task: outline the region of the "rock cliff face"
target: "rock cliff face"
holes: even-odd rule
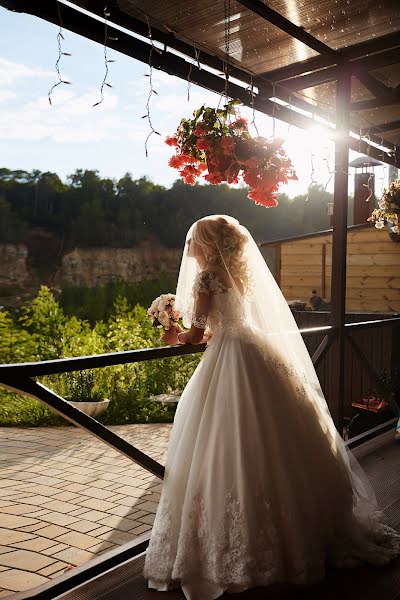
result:
[[[28,256],[28,247],[22,244],[15,245],[11,244],[0,244],[0,287],[4,290],[23,287],[29,283],[30,276],[27,264]]]
[[[30,295],[41,284],[47,285],[51,288],[59,288],[66,284],[76,286],[81,285],[91,287],[98,285],[103,285],[110,281],[121,279],[131,282],[135,282],[156,276],[163,271],[175,277],[178,273],[181,257],[181,250],[165,248],[155,242],[150,241],[133,248],[76,248],[62,255],[58,266],[52,270],[51,263],[56,264],[49,256],[48,269],[43,270],[41,275],[37,269],[31,267],[35,262],[30,255],[27,245],[0,244],[0,295],[11,296],[17,293]]]
[[[90,287],[104,284],[110,281],[121,279],[131,282],[136,282],[156,275],[162,271],[175,276],[180,268],[181,250],[165,248],[152,242],[144,242],[139,246],[132,248],[93,248],[87,249],[77,248],[65,254],[62,258],[62,264],[56,274],[56,280],[58,285],[65,283],[72,285],[82,285]]]

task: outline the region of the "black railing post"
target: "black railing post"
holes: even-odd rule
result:
[[[332,416],[338,431],[342,436],[344,419],[344,367],[346,292],[346,266],[347,230],[348,178],[350,101],[351,97],[351,71],[344,65],[340,67],[336,89],[336,121],[334,193],[333,214],[331,296],[332,303],[331,324],[334,328],[335,336],[330,351],[331,363],[329,398],[332,409]]]

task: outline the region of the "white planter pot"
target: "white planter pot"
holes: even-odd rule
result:
[[[78,402],[74,402],[70,401],[70,405],[71,404],[89,416],[93,417],[97,417],[104,412],[107,408],[110,401],[109,399],[104,399],[99,401]]]

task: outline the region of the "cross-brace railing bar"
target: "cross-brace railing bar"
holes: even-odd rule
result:
[[[384,394],[395,416],[400,417],[400,408],[394,398],[394,393],[386,383],[382,380],[374,367],[357,342],[353,339],[351,335],[347,335],[346,338],[353,350],[360,360],[367,368],[371,377],[375,383],[376,387],[379,392]]]

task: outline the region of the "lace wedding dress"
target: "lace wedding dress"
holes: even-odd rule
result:
[[[349,466],[337,448],[337,432],[330,417],[323,420],[312,402],[307,401],[307,395],[313,393],[307,378],[299,375],[281,354],[273,336],[267,338],[262,331],[248,327],[242,304],[232,289],[225,286],[215,272],[203,271],[195,279],[194,294],[207,294],[210,298],[208,315],[196,315],[195,324],[200,327],[209,327],[213,334],[203,357],[180,399],[169,441],[164,482],[145,563],[144,574],[151,588],[166,590],[181,585],[187,600],[209,600],[219,597],[224,591],[235,592],[251,587],[287,582],[309,585],[324,578],[326,563],[346,568],[362,563],[385,564],[400,554],[400,535],[379,521],[379,513],[373,513],[354,498]]]

